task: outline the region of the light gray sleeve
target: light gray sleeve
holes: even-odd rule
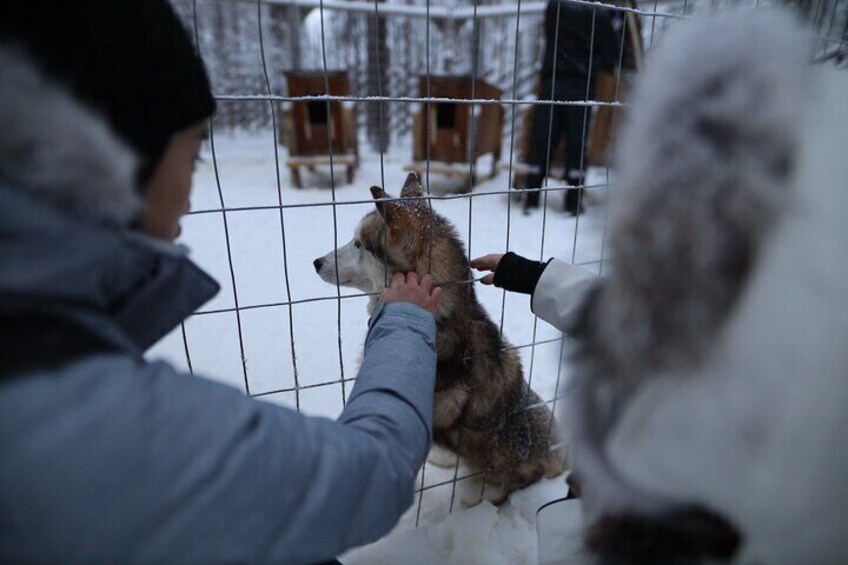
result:
[[[581,267],[569,264],[557,259],[552,259],[543,272],[536,286],[532,297],[531,306],[533,313],[560,330],[565,331],[571,326],[588,291],[598,279],[595,274]]]
[[[245,529],[241,540],[235,538],[232,543],[244,545],[247,560],[305,563],[327,560],[349,548],[371,542],[388,533],[413,500],[415,478],[426,457],[430,444],[432,403],[436,371],[435,324],[430,314],[410,304],[395,304],[379,309],[372,319],[361,368],[345,408],[337,422],[305,417],[287,410],[262,406],[256,416],[269,419],[266,426],[244,428],[244,437],[232,446],[244,463],[243,477],[233,477],[232,493],[252,489],[252,503],[243,505],[244,516],[261,515],[254,534]],[[235,513],[231,520],[242,522]]]

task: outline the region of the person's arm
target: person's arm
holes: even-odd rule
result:
[[[34,561],[100,562],[257,563],[314,563],[328,560],[347,549],[376,540],[391,529],[412,501],[416,475],[428,452],[436,363],[434,318],[428,311],[408,303],[384,305],[372,319],[357,380],[339,420],[310,417],[286,408],[250,399],[234,388],[176,372],[168,363],[141,364],[121,356],[104,355],[69,366],[63,373],[45,378],[29,378],[15,384],[27,390],[2,396],[6,426],[14,412],[14,432],[1,434],[4,457],[0,470],[7,480],[3,503],[16,512],[1,540],[20,538],[19,552]],[[9,411],[14,398],[27,398],[15,411]]]
[[[584,268],[572,265],[556,259],[552,259],[545,263],[528,259],[511,252],[502,255],[494,254],[484,256],[473,260],[470,265],[478,270],[493,271],[480,280],[485,284],[491,284],[509,291],[531,294],[531,308],[534,314],[561,330],[566,331],[573,323],[584,298],[589,289],[597,281],[597,276]]]
[[[311,417],[221,391],[196,390],[198,397],[183,410],[197,414],[188,434],[178,428],[171,430],[175,448],[195,453],[198,461],[207,461],[204,469],[195,469],[185,480],[167,498],[177,506],[162,526],[172,526],[175,543],[210,544],[244,562],[310,563],[327,560],[350,548],[374,541],[389,532],[413,501],[414,481],[430,447],[432,404],[436,368],[435,324],[431,313],[410,304],[388,304],[376,312],[370,324],[362,365],[346,406],[337,421]],[[196,442],[179,441],[194,436]]]
[[[532,295],[538,282],[546,267],[546,263],[525,258],[512,252],[508,252],[501,257],[493,274],[492,285],[513,292]]]
[[[232,471],[221,475],[221,482],[197,491],[196,501],[186,492],[189,514],[198,507],[201,499],[208,498],[208,512],[232,511],[222,520],[221,547],[232,544],[239,561],[258,562],[314,563],[332,558],[347,549],[374,541],[389,532],[412,502],[415,479],[429,449],[436,364],[434,312],[442,290],[433,288],[432,278],[426,275],[419,286],[416,274],[395,275],[369,325],[362,364],[345,408],[337,421],[307,417],[291,411],[234,398],[246,415],[237,427],[210,432],[209,445],[197,447],[213,456],[223,436],[227,453],[212,457]],[[203,512],[184,522],[208,522]],[[219,414],[231,411],[224,408],[209,413]]]

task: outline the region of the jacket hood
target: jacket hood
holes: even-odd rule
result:
[[[0,47],[0,266],[0,317],[37,311],[51,315],[67,317],[120,344],[144,351],[217,292],[218,284],[187,259],[183,248],[142,235],[129,229],[142,204],[134,186],[135,159],[96,114],[75,101],[64,89],[42,77],[20,53]]]
[[[61,87],[47,80],[21,53],[6,47],[0,47],[0,141],[0,177],[18,190],[28,193],[42,201],[75,217],[100,223],[125,226],[135,217],[141,207],[141,200],[135,189],[136,157],[112,132],[104,120],[78,102]]]

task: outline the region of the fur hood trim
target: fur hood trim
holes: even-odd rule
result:
[[[0,45],[0,163],[0,179],[13,189],[26,192],[76,218],[100,224],[126,226],[137,216],[142,200],[135,189],[136,157],[114,134],[104,120],[75,100],[67,90],[45,78],[19,50]]]
[[[628,117],[616,154],[618,169],[611,235],[612,273],[598,302],[597,330],[609,347],[599,352],[598,359],[608,364],[603,373],[638,375],[698,364],[733,307],[757,261],[762,241],[793,201],[793,186],[804,105],[811,79],[806,63],[809,41],[793,17],[782,11],[740,10],[680,23],[668,32],[647,62],[634,90]]]

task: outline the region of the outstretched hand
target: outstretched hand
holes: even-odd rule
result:
[[[388,304],[398,302],[405,302],[413,304],[428,310],[431,314],[435,314],[442,294],[442,288],[434,286],[433,278],[429,275],[424,275],[419,283],[417,272],[410,272],[405,275],[401,273],[395,273],[392,278],[390,286],[383,289],[381,296],[383,303]]]
[[[494,272],[503,256],[503,254],[488,254],[472,260],[471,259],[470,266],[476,270],[481,271],[491,271],[483,277],[480,282],[487,285],[493,284],[494,280]]]

